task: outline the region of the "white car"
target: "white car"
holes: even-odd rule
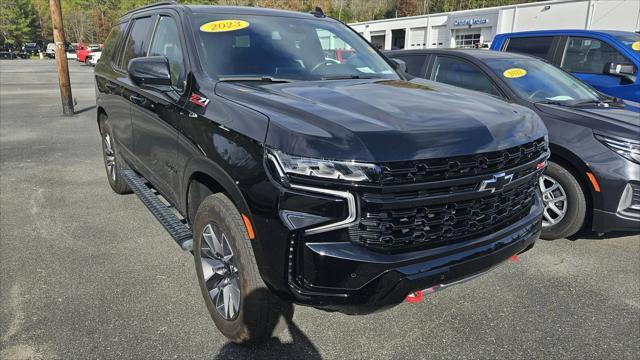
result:
[[[101,56],[102,51],[91,51],[87,57],[87,61],[90,65],[95,66],[96,66],[97,63]]]
[[[77,59],[76,49],[67,49],[66,54],[67,60],[73,59]]]

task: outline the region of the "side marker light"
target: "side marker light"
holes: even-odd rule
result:
[[[601,192],[598,182],[593,173],[589,172],[586,173],[586,174],[590,181],[596,192]]]
[[[251,223],[249,219],[246,215],[242,214],[242,219],[245,225],[248,235],[249,239],[254,240],[255,238],[255,234]]]

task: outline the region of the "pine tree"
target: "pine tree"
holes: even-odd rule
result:
[[[14,0],[0,6],[0,41],[5,44],[18,45],[27,42],[34,41],[39,38],[40,26],[37,20],[36,12],[30,0]]]

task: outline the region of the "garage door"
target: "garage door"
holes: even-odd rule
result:
[[[412,28],[410,34],[410,45],[409,43],[410,48],[418,49],[425,48],[426,48],[426,27],[423,27],[419,28]]]
[[[448,37],[450,31],[447,28],[445,24],[441,26],[436,26],[432,27],[431,42],[431,48],[446,48],[450,47],[449,44],[449,35]]]

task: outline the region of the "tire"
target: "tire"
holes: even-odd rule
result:
[[[113,134],[105,115],[100,115],[100,124],[102,140],[102,154],[108,181],[113,191],[119,194],[128,194],[132,192],[129,186],[121,175],[120,172],[129,168],[120,157],[117,150],[114,139]]]
[[[92,64],[90,63],[90,59],[88,56],[86,57],[84,62],[86,66],[90,66]]]
[[[549,161],[549,164],[540,180],[540,187],[543,194],[543,201],[545,206],[543,220],[543,226],[541,234],[541,238],[547,240],[552,240],[569,237],[578,232],[584,224],[585,220],[587,206],[584,191],[575,177],[570,171],[555,162]],[[564,213],[561,217],[559,211]],[[555,187],[554,182],[560,187]],[[563,195],[565,199],[563,203]]]
[[[231,341],[239,344],[266,340],[280,333],[291,319],[294,311],[292,303],[282,300],[269,290],[261,279],[247,232],[239,212],[229,198],[219,193],[208,196],[200,205],[197,211],[194,223],[194,258],[198,281],[209,313],[219,331]],[[221,305],[226,297],[230,301],[227,308]],[[215,263],[214,268],[223,270],[210,271],[210,263]],[[211,248],[222,249],[213,255]],[[204,277],[205,271],[210,275],[206,283]],[[229,296],[215,297],[228,292]],[[215,241],[221,246],[216,247]],[[235,304],[232,299],[238,299]]]

